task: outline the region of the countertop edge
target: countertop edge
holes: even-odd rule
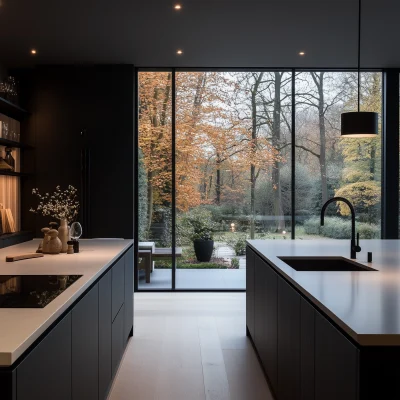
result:
[[[270,264],[275,271],[292,285],[316,308],[324,313],[342,330],[361,346],[400,346],[400,335],[394,334],[358,334],[354,331],[337,316],[330,309],[326,307],[306,290],[288,275],[264,254],[263,254],[258,250],[247,240],[246,243],[257,255]]]
[[[67,311],[69,307],[73,305],[86,290],[125,252],[131,247],[133,246],[133,240],[129,240],[124,247],[120,250],[118,254],[112,258],[101,268],[81,287],[54,313],[35,331],[23,342],[21,342],[19,346],[10,352],[0,352],[0,368],[12,367],[14,363],[18,360],[43,333],[59,318]]]

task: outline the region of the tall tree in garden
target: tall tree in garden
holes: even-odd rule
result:
[[[302,109],[310,107],[317,111],[318,119],[318,141],[312,140],[312,135],[310,131],[306,131],[306,137],[298,136],[296,147],[308,152],[318,159],[321,187],[322,204],[328,200],[327,152],[327,139],[330,139],[331,145],[334,145],[335,138],[339,133],[333,128],[334,124],[328,116],[332,108],[344,100],[344,92],[341,88],[333,92],[332,87],[337,87],[334,76],[326,72],[323,71],[319,72],[311,72],[298,74],[296,81],[298,85],[298,90],[296,90],[296,106]],[[332,130],[330,137],[327,136],[327,124]],[[325,92],[329,91],[329,97]],[[337,117],[336,112],[333,116]]]
[[[262,171],[271,171],[274,193],[274,214],[276,218],[276,231],[284,231],[285,225],[282,203],[282,189],[280,179],[280,170],[282,163],[281,150],[288,146],[282,136],[282,119],[286,119],[283,114],[288,111],[288,106],[290,102],[290,93],[287,88],[290,82],[290,74],[282,72],[253,72],[243,74],[239,77],[237,85],[236,104],[238,111],[238,117],[247,127],[249,134],[246,159],[250,167],[250,187],[251,235],[253,239],[255,232],[255,192],[257,181]]]
[[[138,189],[139,187],[138,196],[138,209],[139,231],[139,240],[146,240],[147,238],[148,223],[147,220],[148,216],[148,212],[147,208],[148,206],[147,197],[148,193],[147,182],[147,176],[142,152],[139,148],[138,171]]]
[[[380,174],[381,172],[381,153],[380,136],[373,138],[345,138],[341,139],[341,149],[344,159],[344,167],[342,175],[341,187],[336,190],[336,195],[347,197],[355,206],[358,212],[364,215],[370,223],[377,223],[379,219],[379,210],[377,206],[380,204],[381,194]],[[381,73],[363,73],[361,84],[361,110],[366,111],[381,112]],[[345,83],[349,90],[348,100],[345,105],[346,110],[353,110],[357,108],[357,95],[354,76],[350,76]],[[339,210],[342,215],[349,215],[349,209],[339,204]]]
[[[147,172],[147,186],[148,192],[147,194],[148,230],[152,222],[153,216],[154,204],[169,205],[171,200],[171,183],[172,179],[171,148],[172,141],[171,120],[171,73],[167,72],[141,72],[139,76],[139,145],[144,157],[144,162]]]

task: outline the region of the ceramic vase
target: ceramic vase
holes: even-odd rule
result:
[[[61,251],[62,247],[62,243],[58,236],[59,234],[57,230],[52,229],[48,232],[48,237],[49,235],[50,239],[47,244],[46,249],[46,251],[42,251],[46,254],[59,254]]]
[[[62,248],[61,251],[62,253],[66,253],[68,249],[69,231],[69,230],[66,219],[61,219],[60,222],[60,226],[58,229],[59,235],[58,235],[60,240],[62,244]]]
[[[50,237],[47,233],[51,230],[50,229],[46,227],[41,229],[44,235],[44,237],[40,244],[39,245],[39,249],[38,247],[37,253],[46,253],[47,249],[47,246],[50,239]]]

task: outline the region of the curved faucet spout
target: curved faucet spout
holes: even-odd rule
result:
[[[328,205],[334,202],[338,202],[340,201],[345,203],[349,206],[351,213],[351,221],[352,225],[351,232],[351,257],[352,259],[356,259],[356,253],[361,251],[361,247],[359,245],[359,237],[357,234],[357,243],[356,245],[355,230],[355,212],[354,208],[352,204],[348,199],[341,197],[334,197],[326,201],[321,210],[321,226],[324,226],[324,218],[326,209]]]

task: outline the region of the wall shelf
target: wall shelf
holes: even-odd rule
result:
[[[20,121],[22,120],[30,114],[25,110],[14,104],[0,97],[0,113],[17,120]]]
[[[30,175],[30,174],[18,172],[8,171],[4,171],[0,170],[0,176],[11,176],[22,177],[26,177]]]
[[[9,140],[8,139],[0,138],[0,146],[10,147],[13,148],[31,149],[34,147],[23,143]]]

